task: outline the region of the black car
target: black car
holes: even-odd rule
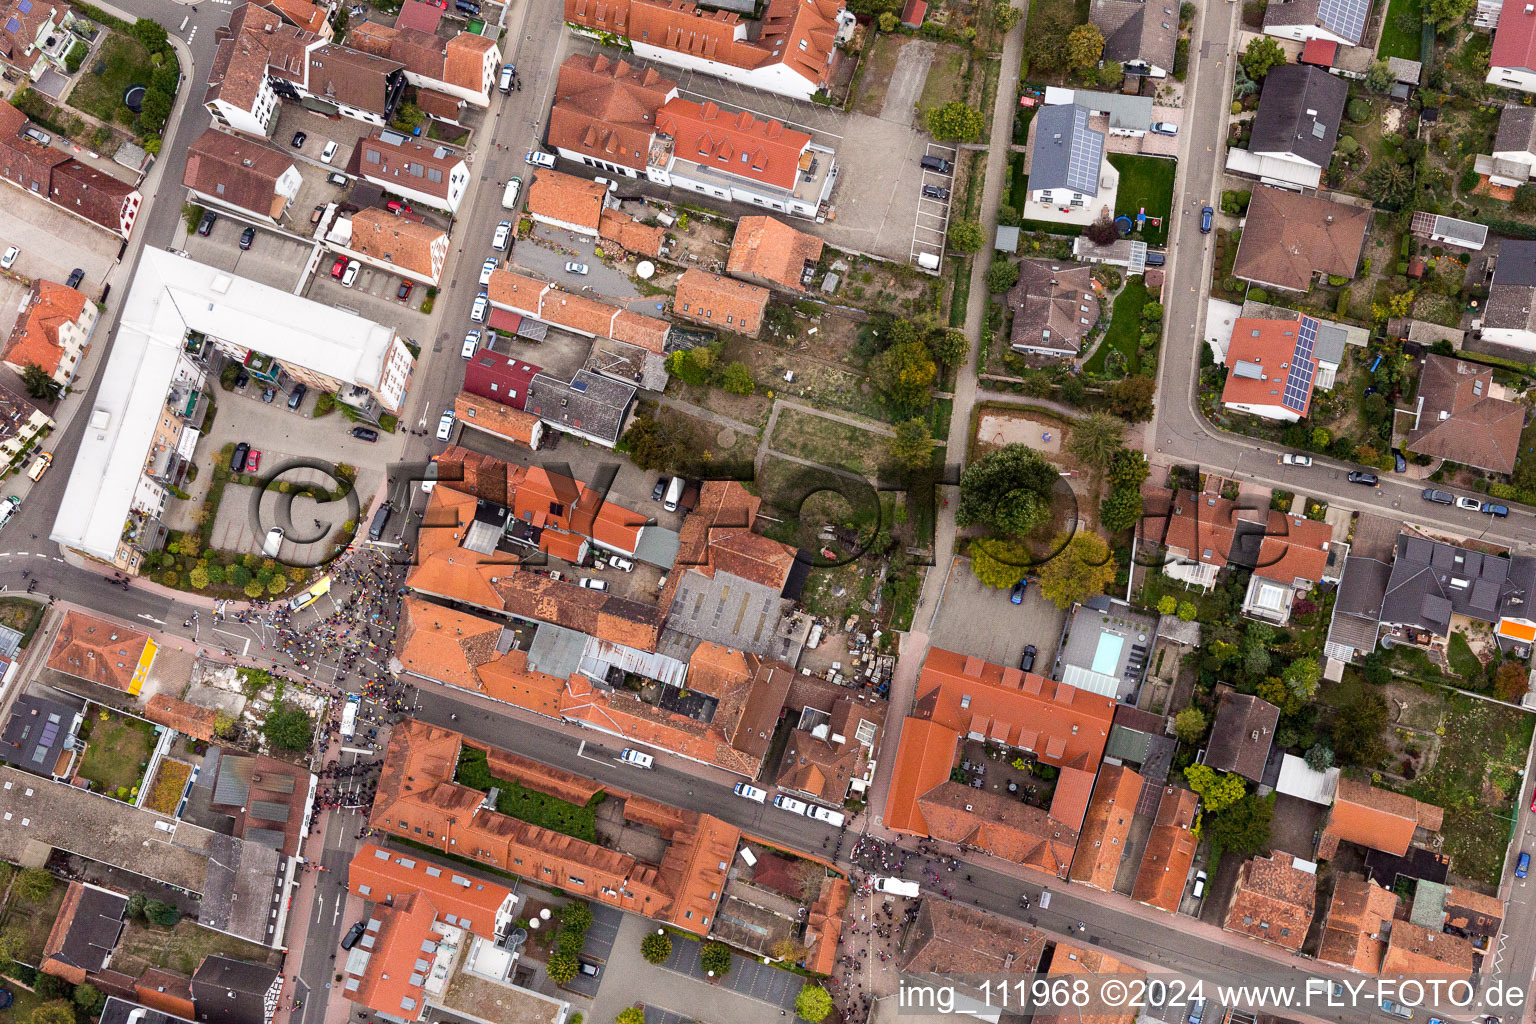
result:
[[[83,282],[84,272],[82,268],[74,268],[66,280],[67,287],[76,288]]]
[[[270,404],[275,400],[276,394],[276,388],[269,387],[264,389],[262,396],[262,401],[265,403]]]
[[[922,186],[922,194],[924,198],[939,200],[947,200],[949,197],[949,190],[939,186],[929,185]]]
[[[234,382],[234,386],[236,390],[243,390],[248,386],[250,379],[248,372],[243,367],[238,373]]]
[[[1393,454],[1395,462],[1395,471],[1399,473],[1405,473],[1407,470],[1407,461],[1400,451],[1394,449]]]
[[[231,472],[238,474],[244,471],[250,447],[247,442],[240,442],[234,449],[230,465]]]
[[[242,233],[239,240],[239,247],[243,250],[249,250],[253,243],[255,236],[255,230],[253,226],[247,226]]]
[[[290,410],[297,410],[302,402],[307,392],[307,385],[300,383],[295,386],[287,403]]]
[[[302,148],[307,139],[307,134],[302,131],[296,131],[293,136],[291,144],[293,148],[298,149]]]
[[[1146,253],[1145,260],[1145,265],[1152,267],[1160,267],[1165,265],[1166,259],[1166,253],[1161,251],[1154,250],[1150,250]]]
[[[667,484],[667,478],[664,477],[657,480],[651,495],[651,500],[660,502],[664,495]]]
[[[1453,504],[1455,499],[1451,493],[1441,490],[1430,488],[1424,490],[1421,495],[1422,499],[1431,502],[1449,506]]]
[[[355,438],[369,442],[376,442],[379,436],[378,432],[373,429],[359,426],[352,428],[351,433]]]
[[[349,929],[342,939],[340,945],[343,950],[351,950],[356,943],[360,940],[365,930],[365,922],[359,920]]]
[[[1027,672],[1032,670],[1038,653],[1036,646],[1032,644],[1025,647],[1021,656],[1019,667],[1021,671]]]
[[[1378,477],[1372,473],[1361,471],[1353,471],[1347,474],[1347,482],[1376,487],[1379,483]]]
[[[212,211],[205,211],[197,229],[198,234],[205,237],[211,234],[211,231],[217,219],[217,215]]]
[[[456,9],[467,14],[478,15],[481,13],[480,5],[472,0],[455,0],[455,5]]]

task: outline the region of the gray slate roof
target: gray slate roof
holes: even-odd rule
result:
[[[1099,172],[1103,157],[1105,136],[1088,127],[1089,112],[1087,108],[1074,104],[1043,107],[1035,117],[1035,135],[1029,174],[1031,190],[1065,188],[1089,196],[1096,196]]]
[[[538,416],[556,429],[577,429],[603,439],[610,444],[617,440],[629,408],[637,392],[635,386],[598,375],[582,368],[568,383],[544,373],[535,374],[528,386],[524,410]]]
[[[191,988],[197,1020],[220,1024],[265,1024],[268,1016],[265,1006],[267,993],[278,979],[278,972],[272,968],[212,954],[204,960],[192,977]]]
[[[1272,2],[1265,11],[1264,26],[1314,25],[1322,27],[1358,45],[1363,35],[1371,0],[1291,0],[1291,2]]]
[[[1381,608],[1392,570],[1391,566],[1377,559],[1350,555],[1346,560],[1333,611],[1324,651],[1328,656],[1347,661],[1374,650],[1379,630]]]
[[[1099,28],[1105,39],[1103,58],[1128,64],[1140,61],[1168,70],[1172,70],[1177,42],[1180,4],[1174,0],[1094,0],[1091,11],[1091,22]]]
[[[1497,131],[1492,150],[1493,153],[1511,152],[1536,154],[1536,108],[1512,104],[1504,107],[1501,112]]]
[[[1314,67],[1286,64],[1271,69],[1266,77],[1249,148],[1253,153],[1289,153],[1320,167],[1329,166],[1348,94],[1348,83],[1343,79]]]
[[[1153,119],[1153,98],[1149,96],[1134,96],[1122,94],[1082,90],[1074,90],[1074,102],[1096,113],[1101,111],[1108,116],[1110,129],[1147,130]]]
[[[56,701],[24,693],[17,697],[0,736],[0,759],[17,767],[40,774],[49,775],[63,749],[78,710]]]
[[[1485,327],[1505,329],[1536,330],[1536,241],[1512,239],[1506,239],[1500,243],[1494,277],[1483,318]]]
[[[1521,556],[1512,559],[1491,555],[1400,533],[1389,582],[1382,603],[1381,622],[1420,628],[1442,636],[1448,635],[1451,615],[1459,614],[1491,623],[1508,611],[1525,611],[1536,587],[1536,558]]]

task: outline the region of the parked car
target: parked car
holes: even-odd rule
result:
[[[1523,879],[1527,877],[1529,871],[1530,861],[1530,854],[1527,852],[1522,852],[1517,863],[1515,874],[1517,878]]]
[[[552,169],[556,167],[556,157],[550,154],[533,151],[529,151],[524,159],[526,163],[534,166]]]
[[[1192,1004],[1187,1017],[1188,1024],[1200,1024],[1205,1010],[1205,998],[1197,998]]]
[[[1192,897],[1198,900],[1203,898],[1207,883],[1207,875],[1205,871],[1201,870],[1196,873],[1194,885],[1192,891]]]
[[[773,804],[776,807],[798,815],[805,815],[808,810],[808,804],[789,796],[781,794],[774,797]]]
[[[479,4],[469,0],[455,0],[455,6],[458,11],[466,14],[478,16],[481,12]]]
[[[609,566],[627,573],[634,570],[634,562],[621,556],[614,555],[610,555],[607,561]]]
[[[920,158],[920,165],[923,169],[946,175],[951,173],[952,169],[951,162],[940,157],[930,155],[926,155]]]
[[[246,369],[243,366],[237,373],[234,383],[235,390],[243,390],[249,385],[250,377]]]
[[[651,769],[654,765],[654,756],[632,748],[625,748],[620,752],[619,759],[623,762],[640,768]]]
[[[1145,265],[1151,267],[1161,267],[1165,265],[1166,261],[1166,252],[1157,250],[1148,250],[1145,257]]]
[[[1289,453],[1282,456],[1280,460],[1280,464],[1304,467],[1308,467],[1312,465],[1312,457],[1299,454]]]
[[[402,301],[407,301],[412,293],[414,287],[414,283],[408,279],[403,279],[397,290],[397,300]]]
[[[371,443],[377,442],[379,435],[377,430],[370,428],[359,426],[351,429],[351,435],[355,438]]]
[[[217,219],[217,215],[212,211],[205,211],[197,229],[197,233],[201,236],[205,237],[209,236]]]
[[[493,257],[485,260],[482,266],[479,276],[479,284],[482,286],[488,286],[492,275],[499,267],[499,263],[497,259]]]
[[[823,807],[819,805],[810,805],[807,812],[807,816],[824,822],[835,827],[841,827],[845,822],[846,818],[844,813]]]
[[[356,943],[361,939],[365,929],[365,921],[358,921],[348,930],[341,941],[341,948],[344,950],[351,950]]]
[[[1201,233],[1209,233],[1212,229],[1214,211],[1211,206],[1207,205],[1202,208],[1200,227]]]
[[[1479,509],[1484,514],[1488,514],[1498,518],[1507,518],[1509,514],[1509,510],[1507,506],[1501,504],[1484,502]]]
[[[327,175],[327,182],[338,187],[347,187],[349,180],[346,175],[339,172],[332,172]]]
[[[296,131],[292,137],[291,142],[292,148],[301,149],[307,140],[307,134],[303,131]]]
[[[230,464],[230,472],[237,474],[244,473],[250,448],[247,442],[239,442],[232,453]]]
[[[1478,512],[1482,511],[1482,502],[1478,499],[1465,496],[1456,496],[1456,508]]]
[[[1427,488],[1421,492],[1421,499],[1430,502],[1449,506],[1455,504],[1455,497],[1450,493],[1445,491],[1432,488]]]
[[[492,245],[494,250],[505,252],[511,239],[512,224],[508,221],[500,221],[497,226],[494,233]]]
[[[40,480],[51,464],[52,456],[51,452],[41,451],[37,455],[28,471],[28,476],[35,482]]]
[[[348,258],[344,257],[337,257],[332,266],[331,271],[331,276],[335,279],[340,280],[343,276],[349,262]]]
[[[521,177],[513,176],[508,181],[504,187],[502,205],[504,209],[515,210],[522,185]]]
[[[83,280],[84,272],[83,268],[74,268],[71,272],[67,279],[67,287],[74,288],[78,288]]]
[[[498,86],[500,91],[504,93],[509,93],[512,91],[515,77],[515,66],[512,64],[505,64],[500,71]]]
[[[3,257],[0,257],[0,269],[11,269],[19,256],[21,251],[18,246],[12,245],[5,250]]]
[[[471,360],[478,350],[481,336],[481,331],[474,329],[467,332],[464,341],[461,351],[462,358]]]
[[[766,796],[766,792],[745,782],[740,782],[735,785],[734,790],[735,794],[742,797],[761,804],[765,802]]]
[[[651,494],[651,500],[659,502],[661,501],[666,489],[668,481],[668,477],[661,477],[656,481]]]
[[[580,579],[578,585],[582,588],[589,589],[605,593],[608,589],[607,581],[589,577]]]
[[[0,1011],[9,1008],[13,1002],[13,993],[9,990],[4,988],[0,988]]]
[[[389,200],[386,204],[387,210],[398,215],[404,213],[412,213],[413,209],[410,204],[399,200]]]
[[[1027,672],[1032,671],[1037,658],[1038,652],[1036,645],[1030,644],[1025,647],[1021,655],[1020,663],[1019,667],[1021,671]]]
[[[1376,474],[1362,471],[1353,471],[1347,474],[1347,481],[1351,483],[1360,484],[1374,487],[1379,485],[1379,481]]]
[[[596,977],[600,974],[600,969],[597,965],[585,960],[578,960],[579,969],[581,974],[591,977]]]
[[[359,261],[355,260],[349,260],[345,271],[341,279],[341,284],[345,287],[352,287],[361,269],[361,265]]]
[[[948,189],[939,186],[929,185],[922,186],[922,197],[937,200],[947,200],[950,194]]]
[[[238,242],[240,250],[249,250],[252,246],[255,236],[255,228],[252,226],[247,226],[242,232]]]
[[[472,321],[478,323],[484,323],[487,317],[489,308],[489,301],[487,295],[483,293],[477,296],[472,307],[471,316]]]
[[[1027,586],[1027,581],[1022,579],[1013,585],[1010,591],[1010,603],[1017,605],[1022,604],[1023,599]]]
[[[330,164],[335,156],[338,149],[338,143],[334,140],[328,141],[321,154],[321,159],[323,163]]]
[[[1399,473],[1405,473],[1407,470],[1407,461],[1400,451],[1393,450],[1395,466],[1395,471]]]
[[[275,399],[277,393],[275,388],[268,387],[263,390],[262,401],[267,404],[271,404]]]
[[[455,421],[455,413],[451,410],[445,410],[440,419],[436,433],[436,437],[440,440],[447,441],[451,436]]]
[[[307,385],[299,382],[290,394],[287,404],[288,408],[292,411],[296,411],[300,406],[307,393]]]
[[[565,265],[565,272],[578,275],[587,275],[589,270],[588,265],[580,262],[568,261]]]
[[[252,448],[248,454],[246,462],[246,472],[250,474],[254,474],[258,472],[262,454],[260,450]]]
[[[1178,125],[1167,122],[1152,122],[1149,129],[1154,133],[1170,136],[1176,136],[1178,132]]]

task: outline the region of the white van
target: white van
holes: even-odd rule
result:
[[[631,748],[624,748],[618,757],[621,761],[641,768],[650,769],[655,765],[653,756]]]
[[[806,815],[808,808],[807,804],[792,797],[781,794],[774,798],[773,804],[776,807],[798,815]]]
[[[0,501],[0,528],[3,528],[21,507],[22,499],[18,496],[11,495]]]
[[[501,92],[506,93],[512,92],[514,76],[514,66],[510,64],[503,66],[500,73],[499,80],[499,88]]]
[[[811,805],[806,813],[811,818],[825,822],[835,827],[842,827],[846,819],[844,813],[816,805]]]
[[[514,176],[507,183],[504,190],[502,202],[503,207],[510,210],[516,208],[522,182],[521,178]]]
[[[666,491],[664,501],[664,507],[666,511],[671,512],[676,511],[685,485],[683,478],[675,475],[671,480]]]
[[[918,897],[920,893],[920,888],[918,883],[894,877],[879,877],[874,880],[874,889],[879,892],[912,898]]]
[[[28,471],[28,475],[34,482],[38,481],[51,465],[52,457],[50,452],[44,451],[39,453],[34,460],[32,465]]]
[[[738,782],[734,788],[734,793],[739,796],[761,804],[765,802],[766,792],[745,782]]]

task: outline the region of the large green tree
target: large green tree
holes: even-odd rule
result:
[[[817,984],[808,983],[802,987],[795,1000],[796,1016],[813,1024],[819,1024],[831,1011],[833,1006],[831,997],[823,987]]]
[[[1438,31],[1444,31],[1463,22],[1476,4],[1476,0],[1425,0],[1422,9],[1425,20],[1435,25]]]
[[[961,254],[975,253],[985,242],[985,235],[979,222],[971,219],[954,220],[950,225],[948,235],[949,247],[954,251]]]
[[[1058,535],[1052,547],[1060,552],[1043,563],[1038,572],[1042,593],[1059,608],[1065,609],[1087,598],[1103,594],[1115,580],[1117,568],[1107,543],[1097,534],[1080,530],[1067,541],[1065,535]]]
[[[925,120],[929,132],[937,141],[977,142],[985,129],[985,120],[981,112],[959,100],[953,100],[928,111]]]
[[[987,526],[1002,534],[1022,537],[1048,523],[1051,517],[1051,494],[1059,479],[1058,472],[1038,451],[1022,444],[1010,444],[991,452],[967,466],[961,477],[959,504],[956,511],[956,522],[960,527]]]
[[[1151,419],[1154,409],[1154,398],[1157,386],[1155,379],[1142,376],[1131,376],[1114,381],[1106,388],[1109,410],[1130,422],[1143,422]]]
[[[1116,487],[1109,492],[1100,504],[1100,521],[1104,528],[1117,533],[1132,528],[1141,520],[1144,509],[1143,497],[1138,487]]]
[[[932,386],[937,374],[937,368],[926,342],[914,338],[897,341],[870,361],[868,368],[870,380],[894,409],[903,412],[911,412],[928,404]]]
[[[1272,800],[1248,793],[1218,813],[1213,813],[1207,820],[1206,828],[1213,844],[1224,852],[1245,858],[1264,852],[1269,846],[1272,812]]]
[[[1359,687],[1342,701],[1336,712],[1333,724],[1334,749],[1339,762],[1375,769],[1379,765],[1388,752],[1381,733],[1389,721],[1389,708],[1383,696],[1375,690]]]
[[[1066,59],[1069,69],[1080,72],[1095,66],[1103,53],[1105,40],[1103,34],[1095,25],[1089,23],[1076,26],[1068,35],[1066,43]]]
[[[1286,63],[1285,52],[1273,37],[1261,35],[1252,39],[1240,57],[1239,62],[1250,79],[1257,81],[1261,80],[1273,66]]]
[[[970,552],[973,575],[985,585],[999,589],[1010,588],[1026,575],[1033,562],[1030,550],[1022,543],[994,538],[977,538],[971,542]]]
[[[262,725],[262,731],[269,744],[276,749],[290,751],[301,751],[309,748],[313,735],[313,722],[307,712],[294,704],[284,701],[271,710]]]
[[[40,401],[56,401],[62,392],[64,386],[54,379],[36,363],[27,363],[24,368],[22,375],[23,386],[30,397]]]
[[[672,431],[655,418],[644,414],[637,414],[620,440],[618,450],[628,455],[637,467],[643,470],[658,470],[674,468],[680,463],[685,453],[685,447]]]
[[[62,999],[57,999],[44,1003],[33,1009],[27,1018],[28,1024],[76,1024],[75,1010],[69,1001]]]
[[[1205,735],[1208,723],[1204,712],[1194,707],[1185,707],[1175,717],[1175,733],[1179,740],[1187,744],[1197,744]]]
[[[898,423],[894,427],[895,435],[889,444],[890,457],[903,469],[913,471],[925,469],[931,465],[934,443],[928,421],[918,416]]]
[[[14,883],[14,893],[25,903],[38,904],[47,899],[52,892],[56,883],[55,877],[45,868],[26,868],[19,872]]]
[[[654,965],[660,965],[668,960],[672,952],[672,942],[670,936],[663,931],[648,932],[642,940],[641,945],[641,954],[646,961]]]
[[[1224,772],[1218,772],[1206,765],[1196,764],[1187,767],[1184,772],[1191,789],[1201,796],[1205,810],[1213,814],[1219,812],[1240,800],[1246,791],[1246,783],[1240,775]]]
[[[1103,470],[1111,465],[1118,452],[1122,450],[1126,424],[1115,416],[1101,412],[1095,412],[1073,423],[1069,431],[1067,446],[1070,452],[1092,468]]]

